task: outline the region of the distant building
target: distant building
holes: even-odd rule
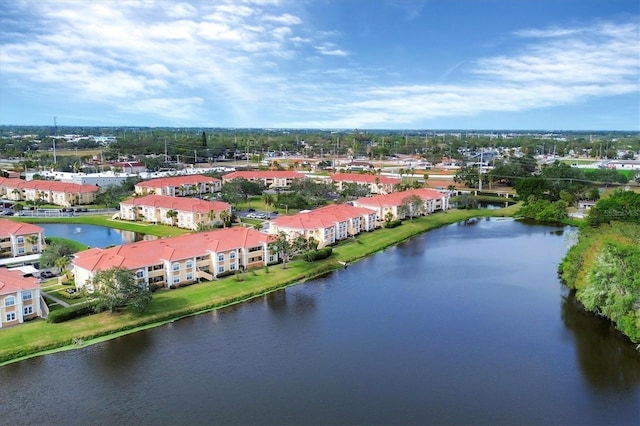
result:
[[[122,172],[130,174],[135,174],[145,172],[147,170],[146,166],[143,162],[135,161],[125,161],[123,162],[116,162],[108,164],[112,170],[118,169]]]
[[[139,195],[148,195],[150,194],[172,196],[191,196],[215,193],[220,191],[222,183],[221,179],[197,174],[195,175],[184,175],[169,177],[158,178],[140,182],[134,186],[135,193]]]
[[[269,222],[268,233],[276,235],[283,231],[289,239],[293,240],[299,236],[316,239],[319,248],[332,244],[365,231],[373,231],[376,227],[376,212],[370,209],[357,207],[345,204],[334,204],[289,216],[281,216]]]
[[[268,188],[288,188],[295,179],[304,179],[307,177],[303,174],[295,171],[258,171],[235,171],[222,176],[223,182],[228,182],[234,179],[243,178],[250,181],[260,183]]]
[[[360,198],[354,201],[352,205],[376,210],[378,223],[385,221],[387,214],[391,213],[392,220],[403,219],[407,216],[401,211],[401,207],[405,198],[413,195],[416,195],[422,199],[424,203],[423,210],[424,215],[430,214],[438,210],[447,210],[449,207],[449,195],[432,189],[420,188],[383,195]]]
[[[231,217],[231,204],[219,201],[207,201],[198,199],[156,195],[149,195],[141,197],[128,199],[120,203],[120,219],[157,223],[189,229],[196,230],[201,226],[211,226],[223,221],[220,216],[223,211]]]
[[[100,187],[93,185],[82,185],[57,181],[39,180],[26,181],[19,179],[14,179],[0,178],[0,198],[5,198],[14,201],[24,201],[39,202],[58,205],[64,207],[87,204],[92,204]]]
[[[331,180],[336,183],[338,191],[342,191],[345,183],[353,183],[367,186],[371,194],[387,194],[394,191],[394,186],[401,183],[401,179],[383,176],[367,174],[345,173],[336,173],[331,176]]]

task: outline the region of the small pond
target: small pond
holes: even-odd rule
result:
[[[131,231],[120,230],[96,225],[79,224],[57,223],[37,223],[35,224],[45,229],[45,237],[58,237],[76,241],[91,247],[97,247],[104,248],[109,246],[118,245],[149,239],[155,239],[155,236],[147,235]]]

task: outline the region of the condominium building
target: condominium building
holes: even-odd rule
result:
[[[222,176],[223,182],[227,182],[236,179],[242,178],[253,182],[257,182],[263,185],[267,188],[288,188],[295,179],[304,179],[307,177],[303,174],[295,171],[263,171],[258,170],[254,171],[235,171]]]
[[[202,175],[182,175],[180,176],[158,178],[140,182],[134,186],[135,193],[139,195],[147,195],[152,194],[170,196],[190,196],[208,194],[219,192],[223,181],[219,179]]]
[[[207,201],[199,199],[156,195],[149,195],[141,197],[128,199],[120,203],[120,219],[149,222],[194,230],[198,230],[199,226],[212,226],[219,222],[224,222],[223,212],[227,213],[227,217],[231,217],[231,205],[221,201]]]
[[[38,279],[30,276],[24,276],[23,273],[17,270],[9,270],[0,266],[0,328],[8,327],[22,323],[26,320],[44,316],[42,308],[46,304],[41,300],[40,289]]]
[[[44,232],[43,228],[34,224],[18,222],[6,219],[0,219],[0,258],[9,258],[41,253],[45,245]]]
[[[210,280],[242,270],[260,267],[277,261],[277,255],[270,252],[268,246],[273,237],[250,228],[234,227],[224,229],[155,240],[137,242],[104,249],[94,248],[77,253],[72,263],[76,287],[92,290],[92,282],[96,272],[116,267],[126,269],[132,272],[138,280],[150,286],[163,287],[179,286],[194,283],[200,280]]]
[[[319,248],[336,243],[336,242],[358,234],[364,231],[373,231],[376,226],[376,214],[375,210],[343,204],[335,204],[308,211],[304,211],[294,215],[278,217],[269,223],[268,233],[276,235],[283,232],[292,240],[299,236],[316,239]]]

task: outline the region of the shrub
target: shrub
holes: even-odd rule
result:
[[[393,220],[393,221],[386,222],[384,227],[387,228],[394,228],[399,226],[403,223],[399,220]]]
[[[87,302],[84,303],[67,307],[50,312],[47,319],[47,322],[52,323],[58,323],[67,321],[76,318],[83,316],[89,315],[95,312],[95,306],[96,306],[94,302]]]
[[[330,247],[326,247],[319,250],[310,251],[304,254],[304,258],[307,262],[311,262],[328,258],[332,253],[332,248]]]

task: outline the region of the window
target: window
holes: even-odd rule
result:
[[[231,252],[229,255],[230,260],[231,259],[235,259],[235,252]]]
[[[24,308],[24,315],[29,315],[33,314],[33,307],[31,306],[27,306],[25,307]]]
[[[32,292],[30,291],[23,291],[22,294],[22,299],[23,301],[27,300],[31,300],[32,298]]]
[[[180,277],[178,276],[174,277],[173,278],[173,284],[176,284],[180,282]]]
[[[15,297],[13,296],[9,296],[5,298],[5,306],[11,306],[15,305]]]
[[[188,269],[193,267],[193,262],[190,260],[186,262],[186,268]]]
[[[23,254],[25,253],[25,249],[22,247],[21,246],[18,250],[18,254]]]
[[[193,275],[192,273],[188,273],[186,276],[186,280],[189,281],[193,280]]]
[[[20,244],[24,243],[25,240],[23,236],[18,236],[17,239],[17,243]]]
[[[269,261],[270,263],[274,261],[274,256],[272,255],[269,256]]]
[[[14,321],[16,320],[16,316],[15,312],[10,312],[12,313],[7,313],[5,317],[6,318],[6,322]]]
[[[218,261],[224,261],[224,254],[219,254],[218,257]]]
[[[144,277],[144,271],[142,270],[137,270],[136,273],[136,278],[140,279]]]
[[[236,265],[235,264],[231,264],[230,266],[230,270],[234,270],[236,269]]]
[[[38,247],[39,246],[35,245],[33,246],[32,247],[32,252],[34,253],[38,252]]]
[[[223,273],[224,271],[224,266],[220,266],[218,269],[218,273]]]
[[[179,263],[173,263],[172,268],[173,271],[178,271],[180,267]]]

